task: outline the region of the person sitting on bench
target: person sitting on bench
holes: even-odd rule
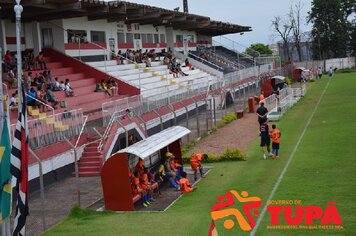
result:
[[[186,172],[182,172],[182,177],[179,182],[180,190],[183,193],[194,192],[192,191],[196,190],[196,187],[191,187],[190,183],[187,177],[187,173]]]

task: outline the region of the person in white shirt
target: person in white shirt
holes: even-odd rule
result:
[[[329,74],[329,79],[331,79],[333,75],[333,69],[334,68],[330,67],[328,72]]]

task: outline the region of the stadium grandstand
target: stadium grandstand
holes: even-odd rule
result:
[[[120,1],[64,0],[27,0],[22,2],[23,8],[21,29],[22,71],[24,83],[28,85],[27,99],[29,119],[28,123],[30,146],[43,162],[43,173],[47,184],[73,174],[75,161],[71,147],[66,140],[76,144],[79,163],[79,176],[99,176],[101,167],[110,154],[129,145],[127,132],[134,133],[141,140],[160,131],[163,122],[165,127],[170,126],[187,113],[207,109],[206,100],[213,96],[222,97],[216,107],[221,107],[227,103],[226,94],[230,93],[233,97],[246,89],[260,87],[265,78],[275,74],[278,65],[274,62],[256,63],[253,58],[236,60],[240,53],[221,46],[212,49],[214,36],[252,31],[251,27],[211,20],[209,17],[128,2]],[[1,10],[0,46],[5,56],[3,65],[4,91],[9,101],[16,101],[10,107],[11,128],[14,132],[17,115],[16,100],[17,96],[15,55],[16,47],[15,19],[13,8],[15,1],[0,0]],[[39,177],[37,161],[31,156],[29,170],[29,178],[33,183]]]

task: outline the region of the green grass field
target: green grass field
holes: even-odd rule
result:
[[[43,235],[184,235],[207,235],[211,219],[210,208],[217,203],[216,196],[223,195],[227,190],[248,191],[250,196],[259,196],[265,204],[276,182],[287,162],[296,144],[328,81],[327,75],[322,80],[309,84],[307,95],[276,124],[282,133],[280,156],[280,160],[262,160],[258,139],[252,144],[248,154],[249,159],[245,162],[229,162],[213,164],[214,168],[205,179],[198,184],[198,189],[195,193],[185,195],[169,209],[162,213],[124,213],[118,214],[107,212],[102,213],[77,209],[61,224],[48,231]],[[332,80],[289,166],[272,200],[301,200],[303,205],[318,205],[325,209],[326,204],[330,201],[336,201],[339,214],[343,222],[343,230],[276,230],[266,229],[271,217],[266,214],[257,230],[256,235],[356,235],[356,157],[354,153],[356,141],[356,72],[352,73],[337,73]],[[216,224],[219,235],[248,235],[248,233],[241,231],[237,224],[232,230],[226,230],[223,226],[223,220],[218,220]]]

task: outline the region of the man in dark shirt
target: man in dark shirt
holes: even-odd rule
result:
[[[265,122],[267,121],[267,117],[268,111],[266,107],[265,108],[263,101],[261,104],[260,102],[260,106],[257,110],[256,113],[258,117],[259,126],[260,125],[261,125]]]
[[[269,151],[270,143],[269,129],[268,120],[260,125],[260,131],[261,143],[260,145],[262,149],[263,154],[263,158],[266,159],[269,154],[270,150]]]

